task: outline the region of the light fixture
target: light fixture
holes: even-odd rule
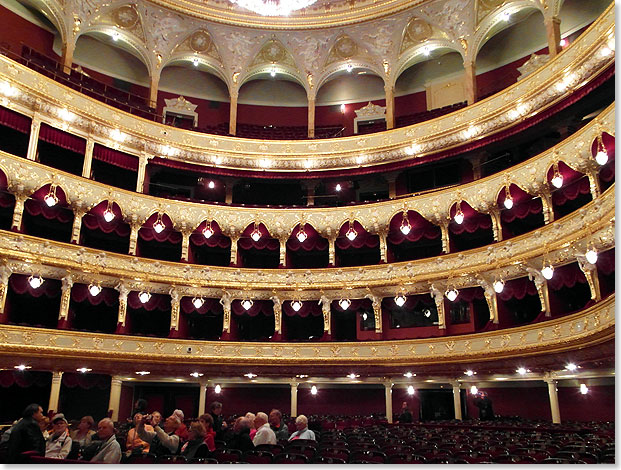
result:
[[[306,233],[304,229],[304,225],[300,225],[299,229],[296,234],[296,239],[301,243],[302,243],[308,238],[308,234]]]
[[[257,223],[255,222],[253,231],[251,232],[250,237],[254,242],[258,242],[261,238],[261,232]]]
[[[192,303],[196,310],[197,309],[198,310],[199,309],[204,305],[205,301],[203,298],[204,297],[195,297],[192,299]]]
[[[241,301],[241,303],[242,307],[247,311],[252,307],[253,303],[254,302],[250,299],[245,299]]]
[[[410,385],[407,387],[407,391],[408,395],[413,395],[415,394],[415,390],[413,386],[411,385]]]
[[[592,246],[590,246],[587,250],[585,254],[586,259],[590,264],[595,265],[598,259],[598,253],[596,249]]]
[[[203,236],[207,239],[214,235],[215,232],[211,225],[211,221],[207,223],[205,227],[202,231]]]
[[[34,289],[38,289],[44,283],[44,279],[39,275],[36,276],[32,275],[28,278],[29,285]]]
[[[355,240],[355,239],[357,236],[357,232],[354,227],[354,225],[351,221],[349,224],[349,227],[345,235],[351,241]]]
[[[195,56],[196,57],[193,57],[192,61],[194,66],[197,67],[198,67],[199,63],[199,58]]]
[[[525,368],[526,367],[519,367],[516,371],[517,373],[521,375],[525,375],[526,373],[530,372],[530,370]]]
[[[493,288],[495,292],[499,294],[503,292],[505,284],[505,282],[501,279],[495,279],[493,283]]]
[[[118,41],[120,37],[120,35],[118,31],[114,30],[111,36],[114,42]]]
[[[311,388],[311,394],[313,395],[317,395],[318,391],[317,387],[314,384]]]
[[[341,298],[338,303],[342,310],[347,310],[351,304],[351,300],[350,300],[346,298]]]
[[[137,375],[144,376],[151,374],[150,373],[149,371],[138,371],[134,373]]]
[[[586,384],[582,383],[581,385],[580,383],[580,393],[584,395],[586,395],[587,394],[589,390]]]
[[[152,226],[156,233],[160,234],[161,233],[165,230],[166,226],[163,221],[162,218],[162,214],[158,213],[156,221],[154,222]]]
[[[83,367],[81,368],[76,369],[77,372],[86,373],[92,371],[92,369],[90,368]]]
[[[403,376],[407,378],[411,378],[417,375],[409,371],[403,374]]]
[[[365,311],[362,315],[362,317],[363,321],[367,321],[368,317],[368,315]]]
[[[446,290],[445,294],[448,300],[452,302],[455,301],[458,296],[459,293],[457,289],[453,287]]]
[[[423,53],[425,56],[429,56],[431,52],[430,48],[427,46],[426,45],[423,49]]]
[[[561,47],[565,47],[567,44],[567,40],[564,38],[560,40],[559,44]]]
[[[595,159],[597,163],[601,166],[605,165],[608,161],[609,156],[608,155],[607,150],[603,143],[602,135],[600,134],[597,139],[597,152],[595,156]]]
[[[431,315],[431,310],[427,308],[423,310],[423,315],[427,318],[429,318]]]
[[[46,204],[48,207],[52,207],[56,205],[59,201],[59,200],[56,194],[56,186],[51,184],[48,192],[44,197],[43,199]]]
[[[3,81],[0,81],[0,94],[10,98],[11,97],[17,96],[19,92],[19,90],[7,82]]]
[[[342,189],[342,187],[340,183],[337,183],[335,187],[335,191],[338,192],[340,192]]]
[[[563,177],[559,170],[558,163],[554,162],[554,172],[553,176],[551,180],[552,185],[556,188],[559,189],[563,186]]]
[[[222,387],[218,384],[216,384],[214,388],[214,392],[217,394],[220,394],[222,389]]]
[[[407,301],[407,297],[402,293],[400,293],[396,295],[394,299],[395,304],[399,307],[403,307]]]
[[[249,372],[249,373],[243,375],[249,378],[250,379],[257,377],[257,375],[253,373]]]
[[[98,284],[89,283],[88,290],[91,296],[95,297],[99,295],[101,293],[102,289],[102,287]]]
[[[296,312],[297,312],[302,308],[303,304],[304,303],[300,300],[295,299],[297,300],[293,300],[290,302],[292,309]]]
[[[456,212],[454,216],[454,221],[459,225],[461,225],[464,221],[464,215],[461,209],[461,204],[459,201],[457,204]]]
[[[554,272],[554,268],[551,264],[547,263],[549,264],[544,263],[544,265],[541,271],[541,273],[546,280],[551,280],[553,276]]]
[[[350,63],[349,63],[346,65],[346,69],[348,73],[351,73],[353,69],[353,65]]]
[[[470,392],[472,395],[476,395],[478,393],[478,389],[474,384],[472,387],[471,385]]]
[[[351,379],[352,379],[352,380],[357,378],[361,376],[359,374],[351,373],[346,376]]]
[[[58,112],[58,114],[61,119],[66,122],[71,122],[75,120],[76,119],[76,115],[65,108],[61,108]]]
[[[194,373],[190,373],[190,376],[197,378],[202,376],[205,374],[197,372],[192,372]]]
[[[107,206],[107,207],[103,213],[103,217],[105,221],[105,222],[110,223],[115,217],[115,215],[112,209],[112,204],[109,200]]]
[[[310,376],[306,375],[299,374],[297,375],[296,376],[296,377],[301,378],[307,378]]]
[[[511,17],[511,13],[507,11],[504,11],[501,15],[501,19],[504,21],[509,21],[510,17]]]
[[[411,225],[406,211],[403,212],[402,222],[400,227],[400,231],[405,235],[407,236],[411,231],[412,227]]]
[[[22,371],[29,369],[31,369],[31,366],[23,365],[24,364],[20,365],[14,366],[15,369]]]
[[[505,186],[505,195],[504,204],[505,208],[509,210],[512,209],[513,205],[514,205],[512,197],[510,193],[510,190],[509,186]]]
[[[276,70],[275,66],[272,66],[270,70],[270,75],[271,77],[275,77],[276,75]]]
[[[565,369],[572,372],[576,370],[577,370],[578,366],[577,365],[573,363],[570,363],[565,366]]]
[[[288,16],[294,12],[308,7],[316,2],[316,0],[243,0],[230,0],[230,2],[262,16],[269,16],[273,17],[280,16]]]
[[[113,129],[110,133],[110,138],[117,142],[122,142],[126,139],[126,135],[118,129]]]
[[[146,291],[140,291],[138,295],[140,302],[144,304],[148,302],[151,298],[151,296],[150,292]]]
[[[346,109],[345,104],[341,104],[340,106],[340,110],[342,114],[345,114]]]
[[[211,179],[208,183],[208,188],[210,189],[214,189],[215,187],[215,182],[212,180]]]
[[[464,372],[465,375],[470,377],[476,374],[476,372],[472,370],[469,369]]]

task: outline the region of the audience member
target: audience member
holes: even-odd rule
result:
[[[90,461],[93,462],[99,462],[116,464],[120,463],[122,455],[120,444],[117,442],[114,428],[114,424],[110,418],[105,418],[98,422],[98,426],[97,436],[103,442],[98,452]]]
[[[308,418],[304,415],[300,415],[296,418],[295,423],[297,430],[289,437],[289,441],[297,439],[316,440],[314,432],[308,429]]]
[[[490,420],[494,419],[494,415],[492,403],[486,392],[479,392],[475,397],[473,401],[475,406],[479,409],[479,420]]]
[[[245,452],[248,450],[253,450],[254,446],[253,441],[249,438],[250,428],[250,424],[247,418],[243,417],[239,417],[235,422],[233,429],[233,434],[231,438],[228,443],[228,448],[236,449]]]
[[[210,452],[212,452],[216,450],[215,441],[215,437],[216,433],[213,429],[213,417],[209,414],[204,414],[199,417],[199,421],[204,427],[206,431],[204,440]]]
[[[70,434],[73,442],[79,443],[79,447],[85,447],[89,445],[92,441],[93,436],[95,435],[94,426],[94,420],[92,416],[85,416],[81,418],[76,430],[72,431]]]
[[[282,413],[277,409],[273,409],[269,415],[269,423],[271,428],[274,432],[276,436],[277,440],[288,440],[289,436],[288,426],[282,422]]]
[[[153,427],[153,431],[146,431],[144,417],[141,413],[136,416],[136,429],[139,437],[145,441],[151,444],[150,449],[151,453],[158,455],[173,454],[178,454],[180,447],[180,438],[175,433],[180,424],[179,417],[173,414],[164,421],[164,430],[158,425]],[[153,441],[157,436],[157,441]]]
[[[35,451],[42,455],[45,453],[45,442],[39,423],[43,418],[43,409],[37,404],[32,404],[27,406],[23,412],[21,420],[13,426],[8,443],[7,459],[5,463],[21,463],[21,453],[28,451]]]
[[[250,431],[250,438],[254,440],[257,430],[255,423],[256,415],[251,412],[247,412],[245,416],[248,420],[251,428]]]
[[[131,417],[133,418],[137,412],[143,415],[147,414],[146,413],[148,404],[147,400],[140,398],[135,402]]]
[[[252,441],[255,447],[262,444],[277,444],[276,436],[274,432],[270,427],[267,414],[262,412],[258,412],[256,416],[255,421],[255,426],[257,430],[254,438]]]
[[[160,412],[158,411],[154,411],[151,415],[151,426],[156,426],[160,424],[162,419],[162,416]]]
[[[49,436],[49,432],[48,430],[50,426],[50,418],[46,416],[44,416],[42,420],[39,422],[39,426],[43,435],[44,439],[48,440],[47,439]]]
[[[188,430],[185,424],[184,423],[184,412],[180,409],[176,409],[172,414],[178,417],[180,421],[180,425],[175,432],[175,434],[179,436],[182,442],[188,440]]]
[[[186,457],[188,460],[194,458],[204,458],[209,454],[209,450],[205,442],[205,436],[206,432],[204,427],[200,422],[196,421],[191,423],[188,432],[188,441],[181,447],[181,455]]]
[[[150,443],[143,440],[139,437],[136,428],[136,417],[140,414],[135,414],[133,420],[134,427],[129,430],[127,434],[126,441],[126,450],[131,451],[134,453],[148,453],[150,450]],[[154,430],[152,426],[146,423],[145,428],[146,431],[153,432]]]
[[[227,425],[226,421],[223,420],[222,411],[222,403],[215,401],[210,404],[210,413],[213,419],[214,423],[213,428],[216,433],[215,440],[222,440],[224,436]]]
[[[46,446],[45,457],[51,458],[62,459],[66,458],[70,452],[72,447],[72,440],[69,434],[68,427],[68,422],[63,413],[58,413],[52,418],[53,430],[52,434],[46,439]]]
[[[413,421],[413,416],[410,410],[409,410],[407,402],[403,401],[401,409],[401,412],[398,418],[398,423],[412,423]]]

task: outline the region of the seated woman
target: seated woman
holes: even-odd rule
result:
[[[136,416],[139,414],[135,414],[133,421],[134,427],[129,430],[127,435],[126,442],[126,450],[132,453],[140,453],[138,452],[147,453],[150,451],[150,443],[143,440],[139,437],[136,428]],[[144,427],[146,431],[154,432],[154,430],[152,426],[146,423]]]
[[[205,443],[205,429],[201,423],[197,421],[191,423],[188,432],[188,441],[181,447],[181,455],[189,459],[206,457],[209,453],[209,449]]]
[[[52,432],[46,441],[46,446],[45,457],[59,459],[65,459],[70,452],[72,447],[72,441],[68,431],[68,423],[63,413],[59,413],[52,418],[53,430]]]
[[[250,432],[250,438],[253,439],[256,434],[257,430],[255,427],[255,421],[256,415],[251,412],[247,412],[245,416],[249,421],[251,427]]]
[[[81,419],[77,427],[77,429],[71,432],[70,435],[73,441],[78,443],[81,448],[88,446],[92,442],[92,438],[96,433],[93,428],[94,428],[94,420],[92,416],[85,416],[81,418]]]
[[[204,441],[208,448],[210,452],[214,452],[216,448],[215,443],[215,439],[216,433],[213,427],[213,417],[209,414],[204,414],[199,417],[199,421],[205,428],[206,432]]]

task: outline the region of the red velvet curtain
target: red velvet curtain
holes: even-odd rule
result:
[[[163,311],[171,311],[171,303],[170,296],[163,294],[152,293],[148,302],[144,303],[141,302],[138,296],[139,292],[131,291],[128,296],[128,306],[134,310],[143,309],[147,311],[152,311],[156,310]]]
[[[615,249],[613,248],[602,252],[598,254],[598,259],[596,264],[598,270],[601,274],[608,275],[614,273],[615,269]]]
[[[44,295],[49,298],[53,298],[58,297],[61,293],[61,281],[54,279],[45,279],[42,285],[36,289],[32,288],[28,280],[30,276],[28,275],[16,274],[12,274],[9,279],[9,283],[10,287],[15,293],[20,295],[27,294],[32,297],[37,298]]]
[[[8,388],[15,384],[16,385],[22,388],[28,388],[32,386],[45,387],[51,383],[51,373],[47,372],[29,371],[24,371],[0,370],[0,387]]]
[[[15,203],[15,197],[8,190],[8,183],[6,175],[0,170],[0,207],[6,208],[9,207],[13,207]]]
[[[141,239],[148,241],[156,240],[158,242],[168,242],[176,245],[182,241],[182,234],[174,230],[172,221],[168,215],[162,213],[162,221],[165,225],[165,229],[161,233],[157,233],[153,227],[153,225],[157,220],[159,214],[155,213],[148,218],[140,229],[138,233]]]
[[[331,304],[331,308],[336,311],[339,312],[351,311],[356,312],[362,309],[368,310],[372,308],[372,303],[370,299],[363,298],[365,299],[349,299],[351,303],[347,310],[342,309],[339,304],[339,300],[334,300]]]
[[[111,210],[115,216],[111,222],[106,222],[103,215],[108,207],[108,201],[103,201],[92,208],[83,218],[83,223],[86,228],[90,230],[98,230],[104,233],[114,233],[121,237],[129,236],[131,229],[130,225],[123,221],[121,209],[116,203],[111,203]]]
[[[205,314],[209,313],[218,315],[223,314],[223,308],[219,301],[220,299],[207,298],[203,298],[204,303],[201,308],[197,309],[192,302],[193,297],[188,297],[186,296],[181,299],[180,303],[181,311],[186,314],[194,313]]]
[[[404,310],[414,310],[420,303],[424,306],[431,306],[435,304],[434,300],[430,294],[419,294],[415,295],[406,296],[406,303],[400,308],[395,302],[394,297],[387,297],[382,299],[382,308],[390,311],[403,309]]]
[[[328,249],[328,240],[324,238],[315,230],[313,226],[307,223],[305,224],[303,229],[307,236],[303,243],[299,241],[296,236],[300,228],[300,223],[295,227],[290,238],[287,240],[286,249],[295,252],[300,250],[309,251],[323,251]]]
[[[564,287],[570,288],[574,287],[578,283],[587,283],[586,277],[579,267],[578,262],[574,263],[571,263],[567,265],[555,268],[553,278],[547,281],[549,288],[553,290],[558,290]]]
[[[466,288],[458,289],[458,296],[455,301],[456,302],[462,301],[469,303],[476,299],[484,299],[485,297],[483,289],[480,287],[472,287]]]
[[[406,241],[411,242],[416,242],[424,237],[431,240],[436,239],[441,237],[441,230],[439,226],[434,225],[415,211],[407,211],[407,219],[412,227],[410,231],[406,236],[400,229],[403,222],[403,217],[402,213],[395,215],[391,220],[389,226],[389,232],[386,240],[393,245],[398,245]]]
[[[0,106],[0,124],[26,134],[30,134],[31,124],[31,119],[28,117],[8,109]]]
[[[278,251],[280,248],[280,244],[278,239],[272,238],[269,232],[264,224],[259,223],[257,227],[262,236],[258,241],[254,241],[251,237],[251,233],[255,230],[254,224],[250,224],[242,233],[238,243],[238,247],[245,250],[255,249],[260,250]]]
[[[501,218],[502,222],[510,223],[516,219],[523,219],[532,214],[542,213],[543,207],[540,197],[534,197],[515,184],[510,184],[510,194],[513,201],[513,205],[512,209],[505,209],[504,202],[506,198],[506,191],[501,191],[498,196],[497,201],[498,206],[501,210]]]
[[[98,305],[104,302],[109,307],[111,307],[119,304],[119,292],[112,288],[103,287],[100,293],[96,296],[91,295],[86,284],[79,284],[77,283],[72,286],[71,293],[71,299],[76,302],[81,303],[85,301],[92,305]]]
[[[99,144],[94,144],[93,158],[105,162],[128,170],[137,171],[139,164],[139,158],[116,150],[105,147]]]
[[[85,373],[86,374],[78,373],[65,372],[62,377],[62,385],[63,385],[69,388],[74,388],[78,387],[84,389],[89,390],[95,387],[104,390],[110,388],[111,378],[109,375]]]
[[[514,298],[519,300],[523,299],[527,295],[537,295],[537,290],[534,282],[529,280],[527,276],[520,278],[506,281],[503,291],[496,296],[503,301],[507,301]]]
[[[85,139],[79,137],[48,125],[44,123],[42,123],[40,128],[39,139],[65,149],[84,155],[86,148],[86,143]]]
[[[56,196],[58,199],[58,203],[51,207],[46,204],[43,199],[49,192],[51,184],[47,184],[36,191],[32,195],[25,203],[25,208],[30,215],[35,216],[41,215],[48,220],[57,220],[62,223],[66,223],[73,220],[73,212],[68,207],[66,197],[63,189],[57,186],[55,192]]]
[[[489,230],[492,226],[491,217],[487,214],[476,212],[467,202],[463,201],[460,204],[461,210],[464,215],[464,220],[462,224],[457,224],[453,218],[457,211],[457,204],[454,204],[451,208],[450,213],[451,221],[449,224],[449,228],[450,232],[456,235],[459,235],[465,232],[473,233],[479,230]]]
[[[285,315],[290,317],[297,316],[304,318],[308,317],[309,315],[316,316],[322,316],[322,308],[320,304],[316,301],[306,301],[302,302],[302,306],[299,311],[295,311],[291,305],[291,301],[287,301],[282,303],[282,310]]]
[[[271,316],[274,314],[273,309],[273,304],[271,300],[253,300],[253,304],[250,309],[247,310],[242,307],[241,300],[234,300],[231,305],[231,309],[234,314],[239,316],[243,315],[256,316],[260,313],[266,316]]]
[[[357,236],[352,241],[345,236],[351,226],[348,222],[344,224],[341,227],[335,242],[335,246],[342,250],[345,250],[353,248],[357,249],[365,247],[368,248],[373,248],[379,246],[379,236],[366,231],[362,225],[358,221],[354,221],[353,224],[354,229],[357,233]]]
[[[201,246],[205,245],[209,247],[217,247],[225,249],[231,245],[231,241],[230,238],[223,234],[220,227],[217,222],[211,221],[210,226],[214,233],[207,239],[202,233],[209,222],[204,220],[190,236],[190,242],[195,246]]]
[[[614,180],[615,176],[615,138],[609,134],[604,132],[602,135],[602,142],[608,154],[609,160],[600,170],[599,176],[602,181],[608,183]],[[598,150],[598,145],[597,140],[594,140],[591,147],[592,155],[595,156]]]

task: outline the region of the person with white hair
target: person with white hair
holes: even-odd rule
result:
[[[277,444],[276,434],[272,430],[268,422],[268,417],[266,413],[262,412],[257,412],[254,423],[257,430],[253,440],[253,443],[255,447],[262,444],[270,444],[274,445]]]
[[[158,425],[153,426],[153,431],[148,431],[145,427],[145,417],[139,413],[135,415],[136,429],[139,437],[150,444],[151,452],[157,455],[172,454],[178,454],[179,452],[181,441],[179,436],[175,434],[181,423],[180,417],[174,414],[174,413],[165,420],[163,429]]]
[[[46,440],[46,446],[45,457],[60,459],[65,459],[70,452],[72,447],[72,440],[69,434],[68,427],[68,422],[63,413],[58,413],[52,418],[53,428],[53,432]]]
[[[97,434],[102,443],[102,444],[97,453],[90,461],[93,462],[99,462],[115,464],[120,463],[122,455],[120,444],[117,441],[115,436],[114,423],[110,418],[105,418],[98,422],[98,429]]]
[[[188,440],[189,434],[188,428],[184,423],[184,412],[180,409],[176,409],[173,411],[173,415],[177,416],[181,422],[180,426],[176,429],[175,434],[179,436],[182,442]]]
[[[289,437],[289,441],[298,439],[311,440],[316,440],[314,432],[308,429],[308,418],[304,415],[299,415],[296,419],[295,423],[297,430]]]

